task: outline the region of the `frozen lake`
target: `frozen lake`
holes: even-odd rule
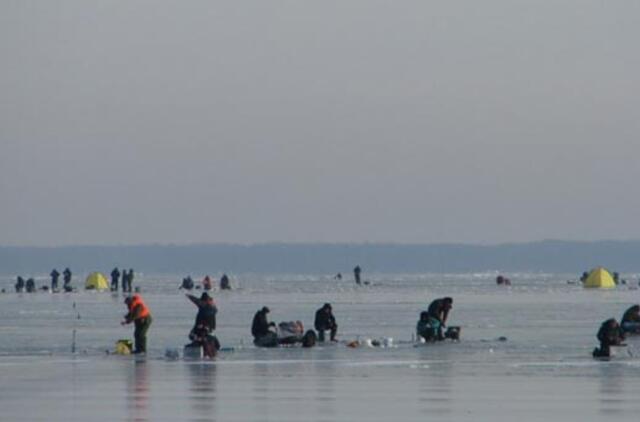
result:
[[[125,311],[122,294],[82,292],[70,294],[0,294],[0,420],[124,420],[311,421],[466,420],[636,420],[640,409],[637,393],[640,386],[640,339],[631,339],[612,362],[595,362],[590,355],[600,322],[610,317],[618,318],[629,305],[640,302],[640,291],[624,286],[611,291],[586,290],[565,281],[571,276],[542,274],[509,274],[513,287],[496,287],[495,274],[429,275],[369,275],[372,286],[356,288],[351,281],[318,276],[243,276],[233,280],[234,292],[213,292],[219,308],[217,334],[224,347],[234,347],[211,362],[165,361],[165,349],[183,347],[196,310],[177,288],[181,277],[139,275],[136,280],[155,319],[149,333],[149,354],[145,359],[107,355],[118,338],[132,338],[132,326],[122,327],[118,324]],[[392,337],[398,346],[384,349],[350,349],[340,345],[303,349],[261,350],[251,346],[250,325],[254,312],[264,305],[270,306],[272,321],[300,319],[311,329],[314,313],[324,302],[331,302],[338,322],[340,339]],[[415,347],[409,343],[419,314],[433,298],[449,295],[455,299],[449,325],[462,325],[462,342]],[[0,287],[12,292],[13,278],[2,277]],[[71,354],[72,332],[76,330],[76,354]],[[38,277],[38,285],[45,284],[47,277]],[[629,280],[637,280],[637,275],[625,275]]]

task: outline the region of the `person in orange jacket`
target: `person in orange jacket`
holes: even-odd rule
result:
[[[152,322],[150,310],[144,302],[139,294],[133,294],[135,295],[125,298],[124,302],[128,308],[128,312],[121,323],[123,325],[133,322],[135,326],[134,334],[135,344],[135,349],[133,353],[137,354],[142,353],[146,353],[146,334]]]

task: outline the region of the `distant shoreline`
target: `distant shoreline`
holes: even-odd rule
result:
[[[248,245],[224,244],[109,246],[70,246],[48,247],[14,246],[0,247],[0,273],[42,272],[57,268],[71,267],[77,271],[89,271],[97,268],[132,267],[139,271],[163,273],[201,272],[320,273],[349,275],[355,265],[360,265],[365,272],[399,273],[497,271],[509,271],[569,273],[579,273],[597,266],[603,266],[618,272],[640,272],[640,241],[597,241],[589,242],[548,240],[538,242],[491,245],[453,244],[397,244],[385,243],[349,244],[327,243],[268,243]]]

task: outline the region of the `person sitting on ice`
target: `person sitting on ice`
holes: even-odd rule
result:
[[[227,275],[225,274],[224,273],[220,279],[220,289],[223,290],[231,290],[231,287],[229,279]]]
[[[278,344],[285,346],[300,344],[304,347],[313,347],[316,343],[317,336],[313,330],[308,330],[305,334],[304,327],[301,321],[285,321],[278,324]]]
[[[627,333],[640,334],[640,305],[636,305],[638,304],[632,306],[624,312],[621,322],[621,326],[623,331]]]
[[[435,342],[438,338],[438,328],[440,325],[438,321],[430,317],[429,312],[427,311],[422,311],[418,320],[416,328],[417,337],[422,338],[427,342]]]
[[[597,338],[600,342],[600,347],[594,349],[593,354],[594,357],[610,357],[611,353],[610,346],[621,345],[624,340],[624,334],[616,319],[612,318],[603,322],[597,334]]]
[[[187,278],[183,278],[182,283],[180,288],[183,289],[187,290],[191,290],[194,288],[194,284],[193,279],[189,276],[185,277]]]
[[[202,282],[202,286],[204,290],[208,290],[207,291],[212,289],[212,281],[208,274],[206,275]]]
[[[251,331],[254,338],[254,344],[259,347],[278,347],[278,339],[277,334],[270,329],[276,326],[274,322],[269,322],[267,316],[270,311],[268,307],[264,306],[263,308],[256,312],[253,319]]]

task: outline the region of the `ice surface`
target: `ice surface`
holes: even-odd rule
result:
[[[600,322],[610,317],[618,318],[629,305],[640,302],[639,291],[623,287],[610,291],[587,290],[566,283],[568,276],[545,274],[509,274],[514,286],[501,288],[494,283],[495,273],[479,274],[367,275],[373,286],[358,288],[349,280],[337,281],[327,276],[299,275],[268,276],[244,275],[233,280],[237,290],[213,293],[219,307],[218,334],[223,346],[235,349],[221,354],[215,362],[193,362],[164,360],[165,349],[182,349],[194,319],[195,308],[177,288],[182,276],[139,274],[136,281],[155,318],[149,333],[149,355],[145,358],[106,355],[118,338],[132,338],[132,326],[120,327],[119,322],[125,311],[122,294],[83,292],[68,294],[0,294],[0,421],[28,420],[59,421],[89,420],[346,421],[432,420],[453,421],[510,420],[636,420],[640,406],[636,397],[640,381],[640,340],[630,339],[629,347],[609,362],[594,361],[590,356]],[[305,349],[261,350],[251,346],[250,323],[254,312],[264,305],[270,306],[273,321],[302,319],[307,329],[312,327],[314,312],[325,302],[332,302],[341,340],[393,337],[395,347],[350,349],[341,344]],[[462,325],[462,342],[414,347],[410,342],[419,312],[434,298],[446,295],[455,297],[449,325]],[[0,278],[0,286],[11,292],[14,278]],[[71,353],[73,329],[76,333],[76,354]]]

